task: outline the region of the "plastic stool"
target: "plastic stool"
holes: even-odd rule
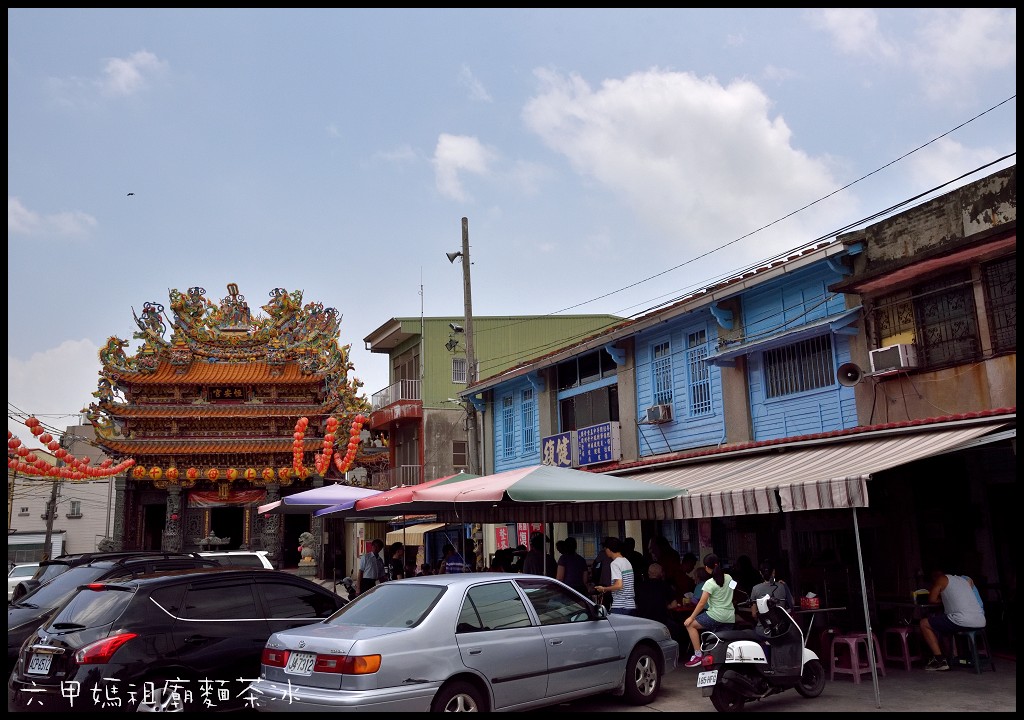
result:
[[[836,674],[851,674],[854,682],[860,684],[862,674],[871,672],[870,661],[867,654],[869,650],[867,633],[845,633],[835,635],[833,639],[830,669],[830,680],[834,681]],[[884,677],[886,673],[880,644],[876,634],[872,633],[871,637],[874,648],[875,663],[879,673]],[[839,665],[839,649],[847,647],[850,661],[849,667]],[[861,661],[860,656],[860,646],[863,646],[865,660]]]
[[[907,671],[911,671],[912,661],[922,660],[921,649],[921,641],[914,626],[898,626],[885,629],[883,636],[883,653],[885,661],[903,663]],[[909,639],[914,638],[915,650],[911,651]],[[895,644],[896,650],[892,649]]]
[[[983,670],[982,664],[986,664],[994,672],[995,668],[985,628],[955,631],[953,639],[955,652],[960,646],[960,639],[965,638],[967,642],[967,650],[969,655],[971,666],[976,674],[981,674]],[[957,653],[962,663],[965,658]],[[984,655],[979,651],[984,649]]]

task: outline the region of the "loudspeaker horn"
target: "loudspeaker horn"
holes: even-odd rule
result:
[[[862,381],[864,377],[864,373],[862,369],[853,362],[841,364],[837,370],[837,378],[839,383],[843,386],[848,387],[852,387]]]
[[[446,253],[446,256],[452,265],[457,258],[462,257],[461,250],[456,252],[450,252]]]

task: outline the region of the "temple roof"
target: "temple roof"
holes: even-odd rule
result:
[[[161,360],[154,370],[146,372],[139,370],[110,370],[107,375],[125,384],[136,385],[182,385],[193,384],[200,385],[219,384],[242,385],[271,384],[280,385],[304,385],[321,383],[326,372],[304,374],[298,364],[272,365],[266,362],[213,362],[197,361],[184,368]]]
[[[327,414],[325,405],[273,403],[250,403],[154,404],[142,405],[102,402],[99,407],[112,417],[167,418],[178,418],[201,419],[232,417],[245,418],[260,418],[279,417],[291,420],[298,416],[315,416]]]
[[[149,455],[270,453],[291,453],[294,439],[289,436],[284,438],[200,438],[118,439],[104,438],[104,448],[113,453],[121,453],[138,457]],[[308,437],[303,443],[304,451],[313,451],[321,449],[322,440]]]

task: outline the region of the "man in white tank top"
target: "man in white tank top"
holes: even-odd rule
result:
[[[934,614],[921,620],[920,627],[924,639],[934,656],[925,667],[930,671],[949,671],[949,665],[940,645],[940,639],[951,639],[954,632],[961,630],[984,628],[986,624],[984,612],[972,580],[966,576],[947,574],[941,571],[935,571],[932,576],[933,584],[929,593],[929,603],[936,604],[942,602],[943,614]]]

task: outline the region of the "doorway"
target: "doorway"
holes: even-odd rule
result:
[[[298,549],[300,535],[310,530],[310,514],[284,514],[284,533],[282,541],[282,568],[292,568],[297,567],[302,555]]]
[[[147,551],[162,551],[163,534],[166,523],[166,503],[144,505],[142,545],[141,549]]]
[[[237,550],[244,541],[245,508],[237,506],[211,507],[210,516],[210,531],[219,538],[230,539],[229,543],[221,546],[219,550]]]

